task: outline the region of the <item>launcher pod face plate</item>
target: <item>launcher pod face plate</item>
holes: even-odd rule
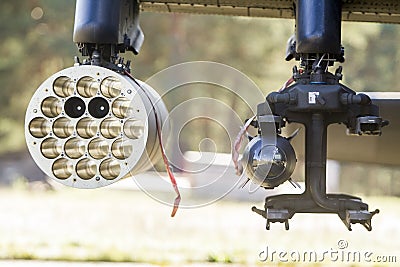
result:
[[[121,179],[146,170],[151,167],[161,156],[157,132],[157,120],[164,136],[169,128],[167,122],[168,112],[161,98],[154,89],[142,82],[101,67],[93,66],[75,66],[63,70],[48,78],[35,92],[28,106],[25,121],[25,135],[28,148],[33,158],[37,164],[48,176],[65,185],[78,188],[96,188],[109,185]]]

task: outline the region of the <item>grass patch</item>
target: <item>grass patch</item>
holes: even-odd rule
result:
[[[286,232],[281,224],[273,224],[270,231],[265,231],[265,220],[250,211],[251,206],[256,203],[220,201],[210,206],[197,209],[180,209],[175,218],[170,218],[170,208],[155,201],[140,192],[107,190],[81,190],[69,189],[53,192],[34,192],[16,187],[12,190],[0,189],[0,259],[31,259],[73,261],[141,262],[163,265],[179,265],[184,263],[257,265],[264,266],[269,264],[259,261],[259,253],[266,248],[278,250],[316,250],[336,248],[338,240],[343,239],[348,241],[349,249],[374,252],[379,255],[397,255],[397,249],[400,245],[400,231],[398,224],[400,213],[398,209],[399,198],[370,198],[365,200],[370,203],[371,208],[380,208],[381,213],[373,218],[374,231],[368,232],[359,225],[354,226],[354,231],[349,233],[336,215],[296,215],[291,222],[291,230]],[[294,262],[288,266],[297,266]]]

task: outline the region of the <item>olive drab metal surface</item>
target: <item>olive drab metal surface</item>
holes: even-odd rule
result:
[[[156,12],[175,12],[205,14],[215,14],[235,16],[263,17],[282,18],[295,18],[295,1],[291,0],[158,0],[152,1],[144,0],[140,0],[142,10]],[[361,1],[355,0],[342,0],[342,20],[347,21],[378,22],[385,23],[400,23],[400,3],[396,0],[365,0]]]

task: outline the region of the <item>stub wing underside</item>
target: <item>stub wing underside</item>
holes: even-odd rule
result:
[[[262,17],[281,18],[294,18],[295,13],[294,0],[160,0],[154,1],[140,0],[142,11],[159,12],[182,13],[209,14],[214,14],[234,16]],[[345,21],[375,22],[386,23],[400,23],[400,1],[396,0],[342,0],[343,7],[342,18]]]

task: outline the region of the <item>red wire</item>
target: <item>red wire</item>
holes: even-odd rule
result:
[[[239,177],[242,173],[243,171],[243,166],[240,164],[239,159],[239,151],[241,147],[242,142],[247,131],[251,123],[255,118],[257,116],[254,116],[248,120],[247,121],[243,127],[242,126],[233,144],[232,151],[232,158],[236,172],[236,173]]]
[[[181,196],[177,184],[175,177],[171,169],[171,167],[165,152],[162,139],[161,128],[159,117],[154,104],[152,106],[155,115],[156,125],[156,127],[159,143],[164,164],[165,167],[171,182],[174,190],[177,195],[174,201],[173,211],[172,209],[171,217],[174,217],[179,207],[179,204],[181,200]],[[146,91],[136,80],[129,72],[125,71],[124,73],[138,85],[139,87],[145,94],[151,103],[153,104],[150,97]]]
[[[278,91],[279,92],[283,91],[285,89],[290,86],[294,81],[295,83],[295,80],[293,76],[291,77],[290,77]],[[299,73],[302,74],[304,72],[303,69],[299,69]]]
[[[162,140],[161,127],[158,118],[157,114],[155,113],[157,133],[159,138],[159,144],[160,146],[163,159],[164,165],[168,174],[173,187],[177,195],[175,199],[174,204],[173,210],[170,217],[174,217],[178,209],[181,198],[181,197],[177,183],[174,175],[171,169],[171,167],[165,152]]]

